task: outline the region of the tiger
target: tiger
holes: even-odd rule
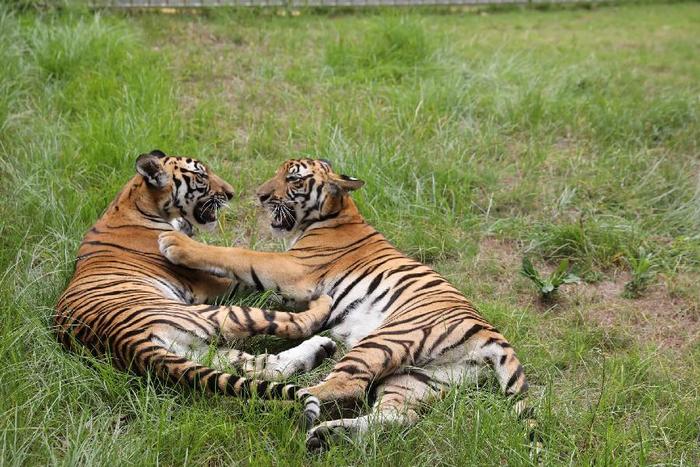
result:
[[[159,149],[136,158],[136,173],[113,200],[99,220],[87,232],[79,247],[73,276],[57,303],[54,319],[54,330],[59,342],[69,350],[85,349],[96,357],[106,356],[117,368],[143,375],[149,373],[164,381],[206,392],[232,396],[299,401],[304,405],[303,419],[310,423],[319,416],[319,401],[314,395],[301,393],[299,386],[268,380],[288,377],[294,372],[309,370],[335,352],[336,344],[328,337],[315,336],[290,349],[275,355],[251,355],[222,345],[237,339],[260,334],[273,335],[290,339],[307,338],[320,330],[330,315],[330,298],[321,294],[310,301],[307,310],[299,313],[281,312],[251,307],[208,305],[205,301],[237,291],[239,283],[171,263],[161,255],[157,241],[160,233],[179,231],[191,236],[195,227],[211,231],[217,224],[218,211],[233,197],[233,188],[199,161],[188,157],[168,156]],[[214,359],[217,363],[241,368],[247,377],[239,376],[195,362],[211,355],[210,348],[215,350]]]
[[[360,179],[336,173],[327,160],[306,158],[285,161],[272,177],[257,189],[256,196],[269,215],[272,232],[289,238],[290,247],[285,252],[265,252],[205,245],[174,231],[161,234],[159,240],[161,252],[173,263],[221,276],[230,277],[260,289],[273,289],[294,300],[303,302],[319,294],[332,296],[331,315],[323,327],[350,349],[321,382],[304,390],[324,403],[355,404],[367,396],[374,401],[369,414],[353,418],[341,418],[322,422],[308,431],[306,443],[310,450],[325,449],[334,435],[358,436],[366,432],[372,424],[406,426],[417,422],[421,404],[466,381],[477,382],[489,367],[493,369],[502,390],[513,402],[514,409],[534,430],[534,422],[524,401],[528,385],[523,368],[513,348],[502,334],[481,315],[462,293],[431,268],[401,253],[385,237],[366,222],[349,193],[365,185]]]

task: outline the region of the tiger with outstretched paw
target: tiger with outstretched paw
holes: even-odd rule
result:
[[[309,431],[306,445],[311,449],[323,448],[332,433],[362,434],[372,423],[406,425],[417,421],[419,404],[466,380],[476,381],[488,367],[493,369],[504,393],[514,399],[518,416],[529,418],[523,397],[528,387],[522,366],[505,337],[482,317],[464,295],[431,268],[402,254],[364,220],[349,194],[363,185],[361,180],[335,173],[328,162],[323,160],[302,159],[284,162],[274,177],[258,188],[257,197],[270,214],[272,231],[290,236],[293,244],[287,251],[276,253],[204,245],[176,232],[163,233],[159,240],[162,253],[174,263],[234,279],[258,288],[275,290],[302,303],[322,293],[332,296],[331,316],[323,327],[351,348],[321,383],[305,390],[323,401],[351,402],[364,398],[371,389],[375,402],[369,415],[323,422]]]
[[[327,337],[315,336],[288,350],[275,355],[252,355],[219,345],[247,336],[266,334],[292,339],[306,338],[321,330],[329,318],[330,298],[321,294],[311,298],[307,312],[289,313],[249,307],[207,305],[202,303],[235,290],[241,283],[213,276],[207,272],[174,265],[160,254],[157,237],[163,233],[182,231],[192,234],[194,226],[210,230],[217,224],[217,211],[233,197],[233,188],[199,161],[191,158],[166,156],[161,150],[138,156],[135,176],[128,182],[95,225],[87,232],[79,248],[73,277],[58,302],[54,319],[55,331],[60,342],[69,348],[81,346],[97,356],[108,355],[118,368],[142,374],[150,372],[167,381],[226,395],[303,401],[305,420],[310,424],[319,416],[318,398],[308,393],[302,393],[296,385],[271,382],[263,379],[288,377],[295,372],[309,370],[336,351],[334,342]],[[222,365],[239,367],[252,379],[240,377],[194,362],[209,355],[212,344],[218,346],[213,359]]]

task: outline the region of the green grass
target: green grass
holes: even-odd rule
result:
[[[700,5],[683,3],[585,9],[511,10],[484,15],[404,10],[338,16],[306,14],[294,18],[220,10],[197,16],[93,14],[76,10],[0,10],[0,375],[0,464],[284,464],[459,465],[528,464],[524,433],[491,381],[483,391],[464,387],[426,408],[425,418],[412,429],[374,431],[360,442],[341,442],[319,457],[307,456],[292,408],[189,394],[64,353],[54,342],[48,328],[53,305],[68,280],[79,240],[132,173],[136,154],[155,148],[203,158],[241,193],[210,241],[279,248],[260,228],[251,192],[285,158],[311,154],[330,159],[339,170],[368,182],[355,196],[363,213],[402,250],[433,265],[459,287],[514,344],[530,378],[544,436],[546,464],[647,464],[696,465],[700,462],[700,324],[700,192],[698,188],[700,144]],[[525,254],[547,275],[564,258],[587,283],[563,288],[554,304],[544,306],[518,269]],[[629,259],[642,250],[649,256],[654,275],[634,299],[623,297],[625,284],[635,277]],[[254,339],[249,349],[279,348],[279,341]],[[318,381],[329,364],[299,381]]]

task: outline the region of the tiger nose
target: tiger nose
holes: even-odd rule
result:
[[[258,197],[261,203],[263,203],[270,198],[270,194],[268,193],[258,193]]]
[[[226,197],[229,201],[233,198],[234,194],[233,190],[229,188],[224,188],[224,193]]]

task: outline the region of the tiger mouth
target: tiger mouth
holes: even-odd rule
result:
[[[223,195],[215,194],[197,203],[193,213],[195,220],[200,224],[209,224],[217,221],[219,210],[226,205],[225,196]]]
[[[283,203],[275,203],[273,204],[268,204],[267,208],[271,218],[270,226],[274,229],[290,231],[296,226],[296,218],[293,210]]]

